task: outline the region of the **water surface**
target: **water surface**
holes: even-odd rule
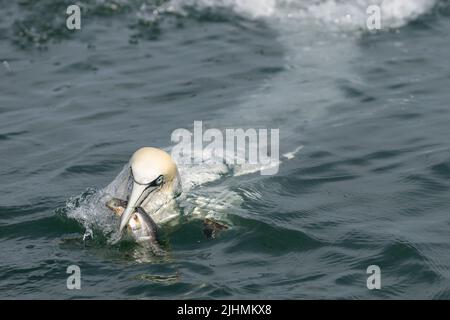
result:
[[[82,31],[72,32],[65,29],[65,9],[71,1],[1,1],[0,29],[0,85],[0,298],[170,298],[298,299],[303,298],[421,298],[450,299],[449,216],[450,183],[449,106],[450,96],[450,10],[447,1],[392,1],[399,10],[386,13],[382,31],[371,33],[365,30],[367,0],[352,4],[336,1],[132,1],[83,1]],[[213,204],[211,208],[226,216],[232,227],[212,241],[203,237],[201,220],[186,220],[162,230],[164,243],[170,254],[164,259],[151,258],[137,246],[129,243],[110,244],[109,234],[116,221],[101,217],[90,203],[117,175],[137,148],[147,145],[171,148],[170,132],[178,128],[192,129],[194,120],[202,120],[206,128],[279,128],[281,154],[303,147],[292,160],[283,160],[277,175],[224,173],[220,178],[192,189],[191,204],[184,207],[185,214],[192,213],[192,207],[206,199]],[[67,266],[79,265],[82,273],[82,290],[66,290]],[[382,273],[382,290],[367,290],[367,266],[379,265]],[[88,229],[92,232],[92,239],[82,240]]]

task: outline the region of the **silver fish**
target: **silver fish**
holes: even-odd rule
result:
[[[158,241],[158,226],[154,221],[141,207],[137,207],[127,225],[127,229],[131,234],[136,241],[142,245],[149,248],[155,255],[164,255],[165,253],[161,247]],[[113,198],[106,202],[106,206],[114,212],[117,216],[121,217],[127,206],[127,201],[116,198]]]

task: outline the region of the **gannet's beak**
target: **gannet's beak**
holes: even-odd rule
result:
[[[128,223],[132,215],[138,206],[139,207],[149,194],[157,188],[156,186],[142,184],[136,183],[134,180],[133,183],[131,194],[129,198],[127,206],[121,217],[120,226],[119,232],[121,233]]]

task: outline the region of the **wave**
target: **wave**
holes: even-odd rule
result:
[[[211,20],[233,20],[237,16],[245,19],[287,23],[292,27],[301,27],[308,24],[319,24],[328,29],[346,30],[365,29],[367,17],[367,8],[371,5],[377,5],[381,8],[382,28],[386,29],[401,27],[423,15],[429,12],[439,3],[446,9],[449,3],[436,0],[357,0],[353,1],[329,0],[313,0],[307,1],[289,0],[132,0],[96,0],[79,3],[83,14],[91,18],[82,22],[88,24],[100,19],[120,17],[135,33],[131,35],[130,42],[135,42],[139,37],[151,40],[158,38],[163,30],[175,28],[188,19],[196,19],[203,20],[208,17],[216,17]],[[7,3],[8,18],[0,23],[0,28],[11,41],[20,47],[25,48],[32,46],[45,48],[49,42],[70,39],[74,35],[64,27],[66,16],[54,12],[64,12],[68,5],[73,4],[69,1],[56,2],[49,0],[43,0],[36,3],[29,1]]]
[[[309,1],[289,0],[173,0],[163,6],[173,12],[186,13],[185,8],[210,9],[225,8],[229,9],[235,13],[250,18],[275,18],[280,19],[318,21],[330,26],[340,26],[356,28],[365,28],[367,17],[367,8],[372,5],[380,6],[382,20],[385,27],[390,28],[397,28],[402,26],[422,15],[430,11],[436,4],[437,0],[357,0],[353,1],[331,0],[313,0]]]

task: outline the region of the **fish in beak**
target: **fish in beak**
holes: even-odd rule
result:
[[[136,241],[142,244],[150,249],[155,255],[162,256],[166,253],[164,251],[160,246],[158,240],[158,226],[150,216],[139,206],[131,215],[130,220],[126,225]],[[106,206],[119,216],[123,216],[123,214],[127,205],[127,201],[116,198],[113,198],[106,202]]]

